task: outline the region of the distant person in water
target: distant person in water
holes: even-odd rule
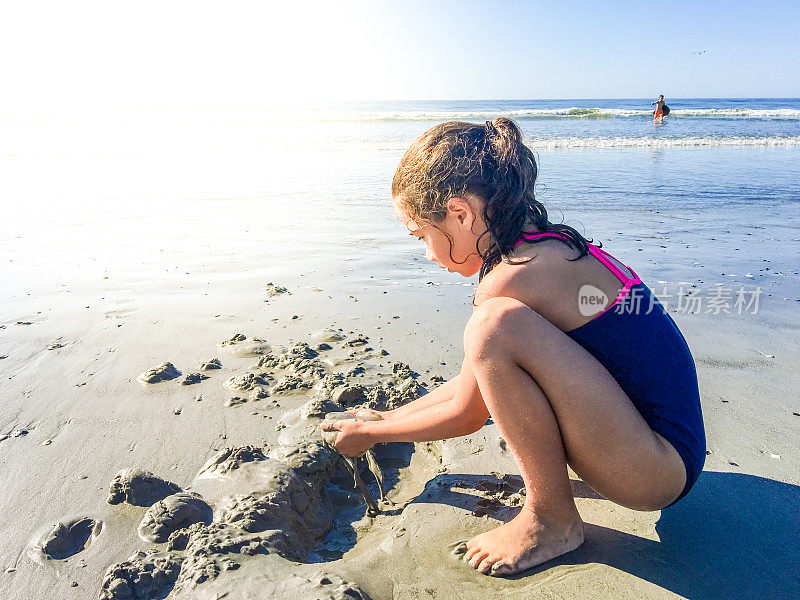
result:
[[[665,103],[663,94],[661,94],[656,102],[652,102],[651,104],[656,106],[654,113],[654,123],[663,123],[663,119],[665,115],[664,110]]]

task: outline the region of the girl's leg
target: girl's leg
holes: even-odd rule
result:
[[[669,443],[652,431],[615,380],[595,358],[544,318],[516,299],[503,297],[486,300],[476,309],[467,326],[464,337],[466,360],[470,361],[480,393],[472,401],[482,400],[514,455],[526,487],[526,501],[520,513],[508,523],[468,541],[466,559],[483,573],[508,574],[523,570],[576,548],[583,540],[583,525],[574,503],[566,469],[567,461],[586,483],[610,500],[635,509],[652,510],[665,506],[677,497],[685,484],[685,469],[679,456]]]

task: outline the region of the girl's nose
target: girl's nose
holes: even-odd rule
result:
[[[426,247],[426,250],[425,255],[427,260],[431,261],[435,261],[435,259],[430,249],[431,248]]]

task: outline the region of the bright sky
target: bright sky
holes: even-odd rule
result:
[[[800,97],[800,2],[702,1],[624,2],[417,0],[259,2],[167,0],[131,2],[35,1],[6,2],[0,14],[0,110],[39,109],[56,106],[217,106],[254,107],[335,100],[538,98],[607,98],[650,97],[662,91],[670,97]]]

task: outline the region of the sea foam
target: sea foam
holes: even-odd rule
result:
[[[517,120],[528,119],[561,119],[566,118],[585,119],[638,118],[652,118],[653,109],[607,108],[590,108],[574,107],[507,110],[445,110],[423,111],[419,110],[397,111],[304,111],[291,116],[298,120],[360,122],[379,121],[418,121],[481,120],[500,117],[506,117]],[[761,109],[738,107],[736,108],[700,108],[672,109],[668,118],[762,119],[773,119],[796,120],[800,119],[800,110],[785,108]]]

